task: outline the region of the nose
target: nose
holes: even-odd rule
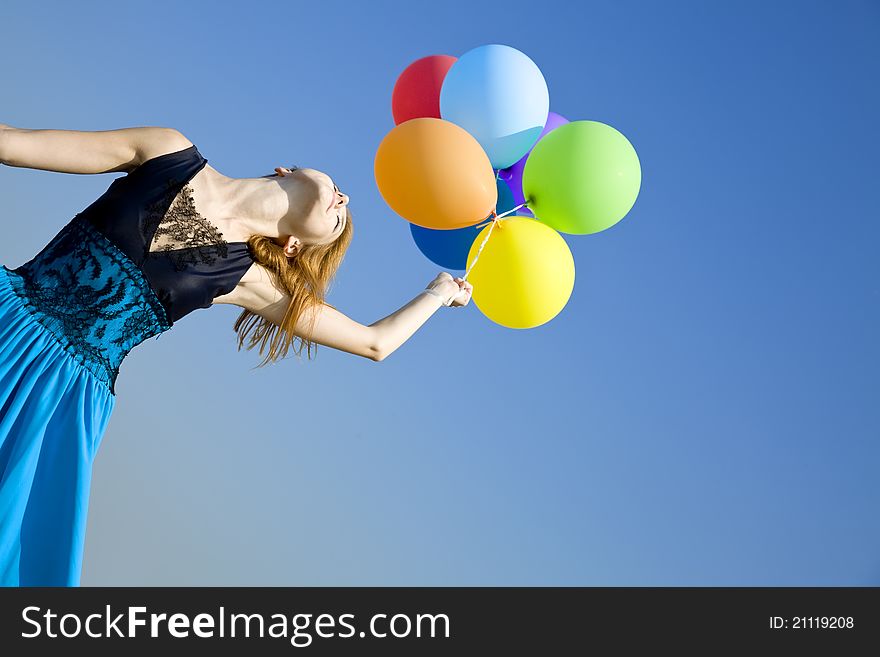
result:
[[[349,202],[349,197],[345,194],[337,191],[337,205],[346,206]]]

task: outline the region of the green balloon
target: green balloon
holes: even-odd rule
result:
[[[634,148],[624,135],[610,126],[600,122],[581,120],[561,125],[545,135],[538,141],[529,155],[523,172],[522,183],[523,194],[536,219],[561,232],[572,234],[592,234],[606,229],[620,221],[632,208],[639,193],[641,178],[640,162]]]

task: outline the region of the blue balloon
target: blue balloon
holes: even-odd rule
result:
[[[496,214],[502,214],[514,208],[516,205],[513,193],[508,184],[503,180],[499,178],[496,178],[497,197],[496,208],[495,207]]]
[[[467,256],[474,241],[482,229],[473,226],[457,229],[444,230],[424,228],[410,222],[410,227],[413,238],[420,251],[430,260],[440,266],[448,269],[465,270],[467,266]],[[500,179],[496,179],[496,185],[498,193],[498,200],[495,213],[500,214],[515,207],[513,194],[506,182]],[[484,223],[482,219],[478,224]]]
[[[549,116],[549,92],[545,79],[537,65],[521,51],[505,45],[491,44],[477,47],[465,53],[450,68],[443,81],[440,94],[440,113],[442,119],[455,123],[470,133],[485,150],[494,169],[507,168],[519,160],[532,148],[539,138]]]
[[[413,238],[418,248],[429,260],[442,267],[448,269],[465,270],[467,265],[467,258],[470,248],[480,231],[473,227],[446,230],[430,229],[419,226],[410,222],[410,227]]]

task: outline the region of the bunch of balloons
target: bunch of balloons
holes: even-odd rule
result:
[[[395,126],[379,144],[374,163],[376,183],[386,203],[409,223],[414,241],[425,257],[445,268],[466,270],[473,287],[473,302],[490,320],[509,328],[532,328],[548,322],[566,306],[574,287],[574,259],[561,234],[593,234],[619,222],[633,206],[640,188],[641,170],[638,156],[627,138],[610,126],[593,120],[571,121],[549,110],[549,91],[538,65],[522,52],[506,45],[490,44],[474,48],[458,58],[446,55],[426,56],[410,64],[397,79],[392,94],[392,110]]]

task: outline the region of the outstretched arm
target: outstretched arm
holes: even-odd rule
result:
[[[302,337],[307,333],[312,314],[317,313],[310,339],[316,343],[380,362],[405,342],[444,304],[444,300],[454,299],[452,305],[463,306],[469,301],[472,287],[466,282],[458,283],[450,274],[442,273],[428,286],[438,293],[439,297],[424,291],[393,313],[369,325],[359,323],[329,305],[305,311],[298,321],[295,334]],[[253,293],[254,289],[266,290],[266,287],[252,288],[251,298],[242,306],[279,326],[290,301],[289,295],[280,293],[273,286],[273,299]]]
[[[115,172],[129,172],[151,157],[187,147],[191,142],[176,129],[161,127],[138,127],[99,131],[86,131],[51,129],[25,129],[0,123],[0,162],[9,166],[75,174],[93,174]]]
[[[381,359],[394,351],[410,338],[438,308],[445,305],[458,306],[465,306],[470,300],[472,285],[459,278],[454,279],[449,273],[442,272],[429,284],[425,290],[395,312],[373,323],[369,327],[377,332],[380,348]],[[426,291],[431,290],[434,294]]]

